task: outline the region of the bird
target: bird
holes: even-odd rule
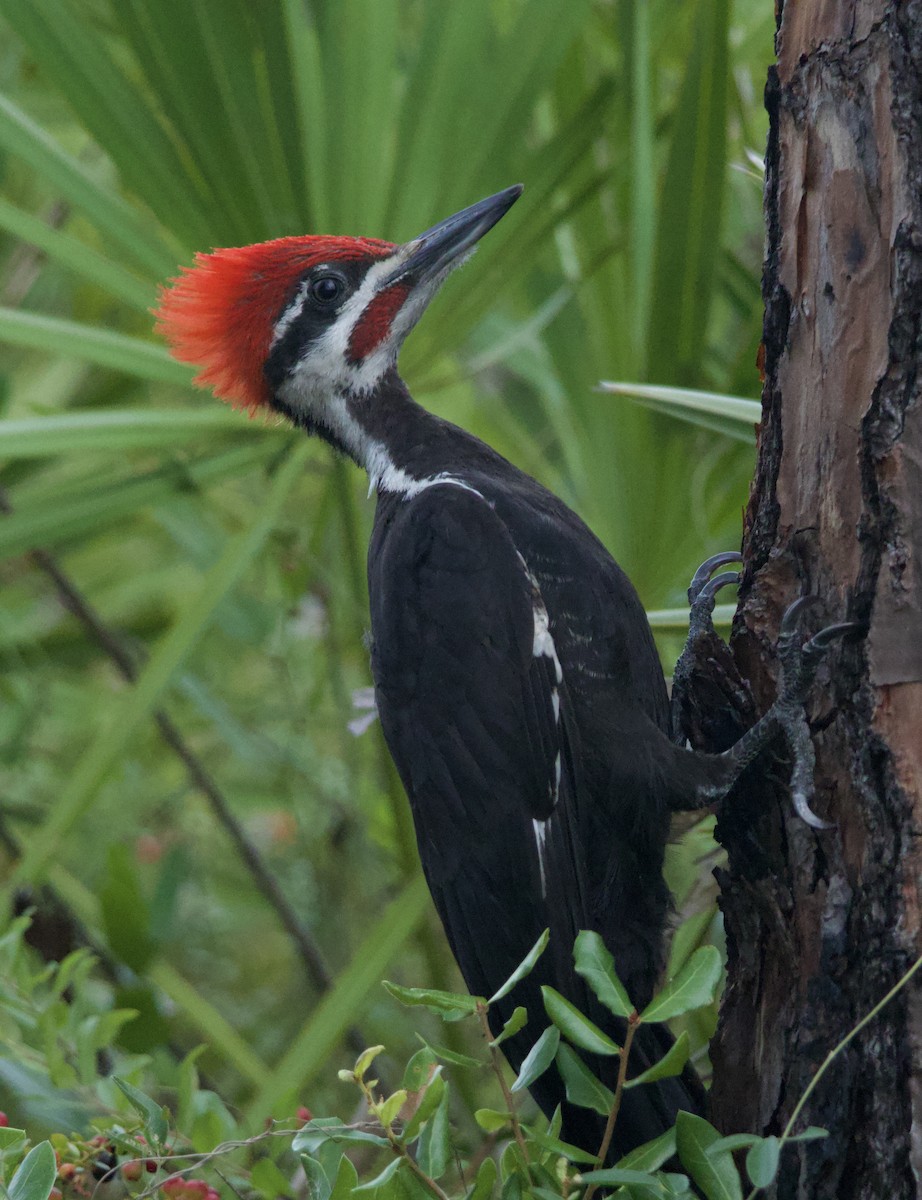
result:
[[[599,1024],[612,1023],[573,968],[572,947],[580,929],[600,935],[635,1006],[647,1004],[664,969],[664,933],[673,904],[662,872],[672,812],[715,804],[782,727],[803,744],[802,703],[815,660],[844,626],[799,644],[793,614],[786,619],[787,681],[771,711],[723,755],[702,755],[674,736],[667,687],[645,611],[635,589],[604,545],[563,501],[474,435],[424,409],[413,399],[396,366],[400,347],[444,282],[518,199],[523,186],[515,185],[468,206],[404,244],[364,237],[304,235],[204,253],[161,291],[156,322],[176,358],[199,367],[195,382],[240,408],[281,414],[365,468],[376,503],[367,561],[372,678],[383,734],[410,802],[422,868],[455,959],[471,994],[491,997],[547,928],[551,945],[534,970],[488,1012],[496,1034],[519,1004],[527,1009],[528,1023],[502,1047],[517,1071],[544,1026],[541,985],[552,985]],[[679,1110],[703,1112],[705,1093],[689,1067],[682,1075],[625,1091],[609,1161],[671,1128]],[[605,1118],[568,1102],[562,1079],[553,1064],[530,1088],[548,1117],[561,1105],[563,1138],[596,1154]],[[661,1058],[673,1042],[665,1026],[642,1025],[632,1046],[632,1075]],[[709,561],[693,583],[693,625],[703,629],[724,576],[710,576],[731,554]],[[612,1084],[613,1060],[598,1060],[590,1066]],[[801,795],[799,808],[815,825],[820,823]]]

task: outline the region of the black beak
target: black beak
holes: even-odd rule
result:
[[[475,245],[505,214],[522,193],[523,185],[517,184],[478,202],[447,218],[406,244],[402,248],[406,256],[396,269],[388,284],[410,276],[415,284],[435,277]]]

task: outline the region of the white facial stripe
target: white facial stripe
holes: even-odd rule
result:
[[[394,316],[389,335],[357,364],[350,359],[350,345],[353,333],[368,306],[390,277],[399,273],[400,266],[413,252],[413,243],[397,248],[391,255],[372,263],[359,287],[342,307],[335,321],[307,350],[295,367],[281,393],[290,407],[314,412],[319,420],[326,421],[326,402],[332,391],[360,394],[371,392],[385,373],[395,363],[399,347],[447,276],[469,258],[474,248],[453,261],[426,283],[414,285],[406,301]],[[302,311],[306,295],[304,284],[277,322],[274,333],[274,343],[282,336]]]
[[[292,323],[300,316],[307,296],[308,284],[305,280],[299,288],[294,298],[284,311],[274,326],[272,339],[270,345],[270,351],[283,336]]]
[[[340,393],[335,393],[324,398],[323,421],[326,426],[366,470],[369,476],[369,496],[374,490],[399,494],[407,501],[432,486],[444,484],[461,488],[484,500],[482,493],[462,480],[445,472],[422,478],[413,477],[394,463],[385,445],[371,436],[351,414],[346,397]],[[280,389],[281,398],[289,403],[300,400],[304,395],[290,379]]]

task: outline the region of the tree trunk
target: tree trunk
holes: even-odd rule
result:
[[[757,471],[746,517],[744,586],[732,646],[741,674],[750,680],[760,712],[775,694],[777,625],[785,606],[802,593],[820,597],[812,625],[847,619],[867,622],[867,636],[836,646],[820,673],[811,711],[817,754],[815,809],[837,827],[817,834],[792,813],[783,784],[752,770],[718,825],[730,861],[721,883],[729,953],[729,982],[714,1050],[713,1118],[722,1131],[779,1132],[825,1057],[894,984],[922,950],[922,318],[922,0],[790,0],[779,5],[778,62],[766,86],[771,125],[767,156],[763,418]],[[826,1073],[797,1123],[829,1128],[829,1139],[787,1149],[773,1196],[788,1198],[916,1197],[922,1195],[922,993],[913,981],[854,1039]]]

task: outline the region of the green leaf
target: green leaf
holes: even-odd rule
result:
[[[474,1116],[476,1122],[485,1132],[490,1133],[496,1132],[510,1124],[511,1118],[509,1113],[486,1108],[482,1108],[475,1111]]]
[[[113,1080],[135,1110],[143,1118],[145,1134],[155,1148],[161,1148],[165,1145],[169,1132],[169,1126],[166,1109],[122,1078],[113,1075]]]
[[[0,307],[0,342],[48,352],[52,347],[56,356],[74,358],[142,379],[188,386],[193,378],[189,367],[172,359],[164,347],[121,333],[52,316]]]
[[[727,1151],[734,1152],[741,1149],[746,1149],[756,1144],[762,1140],[760,1135],[740,1133],[721,1137],[716,1141],[709,1145],[707,1152],[710,1157]]]
[[[117,958],[137,973],[142,973],[158,950],[150,931],[150,908],[140,888],[136,863],[130,850],[124,844],[116,843],[108,848],[106,874],[99,895],[107,940]]]
[[[411,1057],[406,1066],[401,1085],[410,1092],[418,1092],[428,1083],[438,1060],[437,1054],[429,1046],[424,1046]]]
[[[505,982],[490,998],[487,1003],[492,1004],[507,995],[520,981],[531,973],[549,943],[549,930],[545,929],[541,935],[522,961]]]
[[[20,1142],[26,1140],[26,1131],[18,1128],[6,1126],[7,1127],[0,1127],[0,1152],[7,1151]]]
[[[647,355],[647,375],[656,374],[664,384],[685,383],[697,374],[706,349],[704,341],[712,298],[717,256],[713,251],[721,242],[726,163],[726,115],[727,111],[729,0],[706,0],[695,7],[694,38],[674,116],[666,173],[661,185]]]
[[[688,1112],[679,1112],[676,1123],[676,1139],[677,1153],[681,1163],[709,1200],[743,1200],[742,1186],[737,1168],[729,1151],[712,1158],[707,1155],[707,1149],[721,1137],[720,1133],[704,1119]]]
[[[353,1074],[359,1079],[363,1078],[372,1063],[386,1048],[382,1045],[377,1045],[366,1049],[358,1056],[353,1069]]]
[[[829,1131],[821,1127],[810,1126],[799,1134],[784,1136],[784,1143],[805,1142],[827,1138],[829,1135]]]
[[[585,978],[601,1003],[617,1016],[628,1018],[634,1009],[626,990],[616,974],[612,957],[598,932],[584,930],[579,933],[575,941],[574,952],[575,967],[578,974]]]
[[[648,622],[653,629],[684,631],[688,629],[689,621],[689,612],[688,607],[652,610],[648,610],[647,615]],[[715,605],[713,616],[714,625],[718,627],[730,627],[735,614],[736,606],[732,604]],[[686,922],[679,929],[685,928]]]
[[[640,1074],[625,1083],[625,1089],[681,1074],[690,1056],[690,1044],[687,1032],[683,1031],[667,1052],[664,1057]]]
[[[408,1093],[405,1089],[398,1089],[385,1100],[377,1109],[378,1118],[383,1127],[390,1128],[406,1102]]]
[[[495,1185],[497,1174],[497,1168],[495,1160],[491,1157],[486,1157],[478,1169],[474,1184],[464,1200],[490,1200]]]
[[[302,1153],[300,1160],[306,1179],[311,1200],[328,1200],[330,1189],[330,1181],[320,1160]],[[287,1184],[279,1195],[286,1195],[288,1188]],[[325,1145],[335,1145],[335,1143],[329,1142]],[[253,1183],[256,1184],[254,1171]],[[274,1195],[271,1200],[276,1200]]]
[[[454,1065],[465,1067],[481,1067],[485,1065],[483,1061],[445,1047],[430,1043],[417,1034],[426,1047],[442,1061]]]
[[[616,1167],[581,1173],[581,1180],[599,1186],[622,1186],[631,1188],[631,1194],[641,1197],[650,1197],[656,1200],[663,1200],[664,1194],[662,1186],[650,1177],[646,1172]]]
[[[646,1023],[666,1021],[689,1011],[712,1003],[722,975],[722,964],[719,951],[714,946],[704,946],[694,952],[676,977],[668,983],[653,999],[640,1016]]]
[[[381,1172],[370,1180],[353,1188],[354,1193],[376,1190],[384,1185],[394,1177],[397,1172],[404,1164],[401,1158],[395,1157]]]
[[[0,452],[3,458],[44,458],[52,455],[178,446],[195,439],[212,437],[221,431],[277,436],[282,430],[278,427],[247,423],[246,418],[226,407],[216,405],[201,409],[145,410],[126,409],[82,410],[39,417],[0,421]]]
[[[501,1200],[525,1200],[526,1194],[521,1170],[506,1170],[500,1194]],[[504,1162],[508,1159],[515,1159],[519,1156],[518,1147],[511,1142],[503,1156]]]
[[[629,399],[651,410],[728,436],[748,444],[756,444],[756,427],[761,423],[761,405],[759,401],[694,389],[623,382],[603,381],[598,385],[601,392]]]
[[[421,1006],[437,1014],[456,1013],[467,1015],[474,1013],[477,1007],[477,998],[469,995],[433,989],[406,987],[384,980],[383,985],[388,992],[403,1004],[411,1007]]]
[[[667,1193],[671,1200],[699,1200],[698,1194],[691,1190],[689,1178],[684,1174],[668,1172],[660,1175],[664,1186],[668,1189]]]
[[[442,1067],[437,1067],[435,1073],[426,1087],[415,1110],[405,1126],[402,1137],[403,1143],[410,1143],[418,1135],[420,1130],[430,1118],[440,1104],[447,1089],[447,1085],[441,1073]]]
[[[607,1117],[611,1110],[614,1102],[614,1094],[600,1082],[576,1052],[566,1045],[560,1045],[557,1054],[558,1068],[564,1081],[568,1101],[581,1107],[589,1108]]]
[[[26,1156],[16,1171],[7,1188],[10,1200],[47,1200],[55,1183],[57,1169],[54,1151],[50,1142],[46,1140],[36,1145]]]
[[[619,1054],[621,1048],[586,1017],[569,1001],[554,989],[548,986],[542,986],[542,993],[547,1014],[564,1035],[574,1044],[591,1052],[603,1055],[612,1055]]]
[[[316,1118],[302,1127],[295,1135],[291,1146],[295,1152],[313,1154],[327,1141],[341,1142],[347,1144],[362,1143],[380,1146],[390,1145],[387,1138],[367,1131],[346,1126],[336,1118]]]
[[[676,1154],[676,1136],[675,1129],[670,1129],[656,1138],[649,1141],[637,1147],[621,1158],[615,1165],[622,1168],[649,1171],[656,1170]]]
[[[449,1091],[446,1087],[436,1108],[426,1125],[419,1140],[417,1152],[417,1160],[423,1171],[433,1179],[439,1180],[445,1173],[451,1159],[450,1127],[449,1118]]]
[[[533,1046],[522,1063],[518,1076],[511,1086],[511,1091],[516,1092],[527,1088],[546,1071],[551,1064],[560,1044],[560,1030],[553,1024],[543,1032]]]
[[[528,1135],[529,1139],[544,1150],[549,1151],[556,1155],[577,1163],[598,1163],[597,1156],[576,1146],[551,1136],[540,1129],[531,1129]]]
[[[708,905],[707,907],[684,920],[676,930],[670,946],[667,970],[667,978],[671,978],[678,974],[694,951],[709,940],[707,936],[717,910],[715,905]]]
[[[340,1160],[336,1176],[332,1186],[328,1200],[349,1200],[358,1182],[358,1176],[355,1166],[347,1156],[343,1155]]]
[[[781,1142],[776,1136],[769,1136],[759,1141],[751,1147],[746,1157],[746,1170],[750,1180],[755,1187],[767,1187],[774,1181],[779,1165]]]
[[[504,1041],[513,1036],[525,1026],[528,1018],[527,1011],[524,1007],[517,1006],[509,1018],[504,1024],[500,1034],[490,1042],[490,1046],[498,1046]]]
[[[269,1157],[263,1157],[256,1160],[252,1167],[250,1180],[253,1187],[268,1200],[287,1195],[290,1188],[290,1179],[282,1172],[277,1164]],[[329,1189],[328,1184],[326,1190],[316,1189],[312,1185],[311,1194],[312,1200],[329,1200]],[[306,1163],[316,1161],[305,1157],[302,1161],[307,1171]]]

